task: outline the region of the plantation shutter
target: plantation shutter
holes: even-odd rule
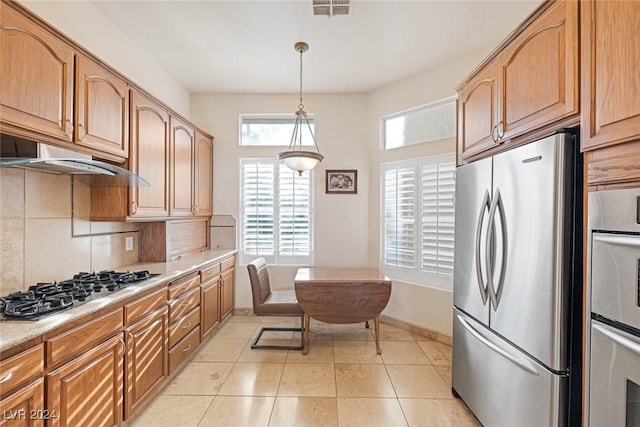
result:
[[[383,271],[390,277],[400,280],[451,289],[454,263],[454,234],[455,220],[453,198],[455,191],[455,155],[448,154],[407,161],[381,165],[382,217],[381,231],[382,235],[381,263]]]
[[[312,173],[308,171],[300,175],[279,162],[277,158],[242,158],[241,163],[241,192],[240,196],[241,210],[241,241],[240,262],[249,262],[258,256],[264,257],[269,264],[290,265],[312,265]]]
[[[416,217],[415,213],[416,183],[415,165],[412,164],[388,169],[384,171],[384,218],[383,222],[384,242],[384,265],[390,267],[411,269],[415,267],[415,233]]]
[[[275,167],[273,161],[267,158],[267,161],[251,160],[242,162],[242,210],[243,214],[242,233],[242,249],[244,254],[256,256],[275,256],[275,241],[274,237],[275,225],[274,221],[275,215]]]
[[[423,160],[421,166],[421,269],[422,273],[453,276],[454,223],[454,206],[452,201],[455,190],[454,172],[455,168],[455,162],[449,158],[438,157]]]
[[[278,234],[279,248],[279,256],[308,256],[311,252],[311,226],[310,172],[303,172],[301,176],[296,172],[281,164],[279,168],[279,230]]]

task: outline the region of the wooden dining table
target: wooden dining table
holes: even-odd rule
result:
[[[303,354],[307,354],[309,347],[309,323],[311,318],[327,323],[340,324],[347,324],[363,322],[374,321],[376,349],[377,353],[381,354],[379,334],[379,315],[388,303],[391,292],[391,280],[376,268],[345,268],[305,267],[297,270],[294,282],[297,300],[304,314],[304,335]]]

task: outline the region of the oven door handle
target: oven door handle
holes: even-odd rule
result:
[[[640,240],[637,236],[625,235],[611,235],[599,233],[593,233],[593,240],[608,244],[623,246],[640,247]]]
[[[633,352],[640,355],[640,342],[633,339],[629,338],[613,328],[607,325],[600,323],[596,323],[594,322],[591,327],[616,343]]]

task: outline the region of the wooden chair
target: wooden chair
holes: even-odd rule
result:
[[[299,328],[289,327],[262,327],[251,347],[255,349],[276,349],[303,350],[304,328],[304,316],[296,298],[295,291],[271,291],[269,277],[266,262],[264,258],[257,258],[247,265],[250,280],[252,289],[253,305],[253,313],[259,316],[295,316],[300,317],[301,324]],[[258,343],[263,333],[270,331],[285,331],[300,332],[301,337],[299,346],[262,345]]]

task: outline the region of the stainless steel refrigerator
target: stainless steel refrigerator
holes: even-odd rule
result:
[[[572,133],[562,132],[541,140],[459,167],[456,171],[453,349],[452,384],[454,393],[461,397],[485,427],[502,426],[564,426],[580,424],[582,261],[581,180],[582,170],[576,138]]]

